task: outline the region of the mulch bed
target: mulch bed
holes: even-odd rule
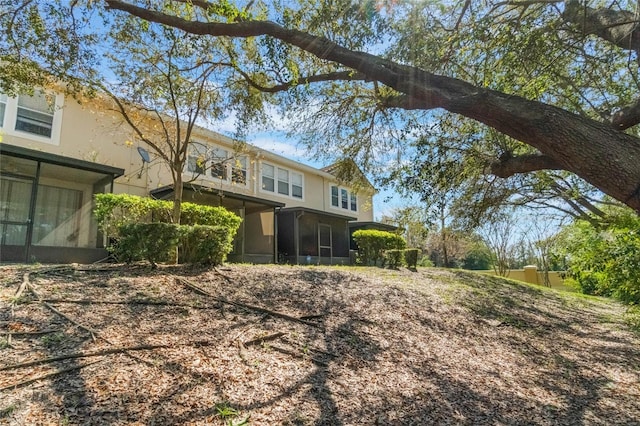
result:
[[[48,266],[32,267],[0,266],[0,424],[149,424],[280,425],[573,424],[640,424],[640,339],[623,323],[624,308],[616,303],[563,294],[464,272],[429,269],[393,271],[370,268],[346,268],[231,265],[215,269],[162,266],[154,270],[142,265]]]

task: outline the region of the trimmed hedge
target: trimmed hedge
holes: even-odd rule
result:
[[[391,250],[386,250],[384,254],[385,258],[385,262],[388,267],[392,269],[397,269],[404,264],[404,250],[396,249],[389,249]]]
[[[171,222],[173,202],[125,194],[95,194],[95,201],[94,214],[101,230],[109,236],[117,236],[117,228],[124,223],[159,222]],[[241,222],[241,218],[223,207],[209,206],[186,202],[181,202],[181,225],[199,225],[222,226],[237,230]]]
[[[357,262],[366,265],[377,265],[378,261],[381,261],[383,267],[385,262],[384,252],[387,250],[398,249],[404,249],[406,246],[406,241],[400,236],[391,232],[375,230],[358,230],[353,233],[354,240],[358,246],[358,257]]]
[[[108,248],[119,260],[129,262],[146,259],[154,265],[158,262],[163,262],[173,258],[169,255],[178,247],[179,261],[190,263],[221,264],[233,248],[232,241],[241,223],[241,218],[222,207],[216,207],[182,202],[181,225],[170,224],[173,202],[123,194],[96,194],[94,213],[100,228],[113,243]]]
[[[188,263],[197,263],[211,265],[218,265],[223,263],[226,259],[227,254],[231,252],[232,248],[233,234],[229,232],[229,228],[222,226],[194,225],[181,225],[180,246],[180,261]]]
[[[125,194],[117,194],[106,193],[95,195],[95,206],[93,212],[99,227],[108,237],[119,237],[119,229],[122,225],[134,223],[165,222],[171,222],[172,203],[165,201]]]
[[[172,252],[178,244],[180,230],[178,225],[167,223],[155,222],[153,223],[131,223],[120,225],[118,229],[120,237],[112,248],[114,255],[119,259],[128,263],[140,260],[148,260],[151,264],[155,266],[157,262],[165,262],[169,260]]]
[[[242,219],[235,214],[222,207],[210,206],[186,202],[181,203],[181,225],[197,225],[220,226],[236,230],[237,231]]]
[[[417,266],[418,258],[420,250],[416,248],[410,248],[404,250],[404,258],[408,268],[416,268]]]

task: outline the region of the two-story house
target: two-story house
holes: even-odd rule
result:
[[[0,261],[87,262],[98,260],[106,256],[104,248],[105,237],[99,233],[92,212],[93,195],[102,192],[124,193],[168,199],[173,197],[173,182],[168,165],[143,144],[136,142],[134,134],[108,100],[98,97],[80,103],[59,93],[41,90],[32,95],[0,96]],[[199,126],[195,131],[183,175],[184,201],[223,206],[244,218],[229,260],[260,263],[271,262],[307,263],[349,263],[349,228],[361,223],[368,224],[373,222],[372,199],[375,190],[370,184],[360,185],[357,191],[337,179],[332,168],[317,169],[247,144],[243,144]]]

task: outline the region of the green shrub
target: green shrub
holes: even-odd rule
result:
[[[235,232],[230,227],[220,226],[196,225],[184,225],[180,227],[180,261],[188,263],[197,263],[211,265],[218,265],[223,263],[233,247],[232,243]]]
[[[417,267],[418,257],[420,250],[416,248],[410,248],[404,250],[404,258],[408,268],[415,268]]]
[[[406,246],[406,241],[400,236],[390,232],[375,230],[358,230],[353,233],[354,240],[358,246],[358,263],[366,265],[376,265],[380,260],[383,267],[385,262],[384,253],[386,250],[397,249],[404,249]]]
[[[97,194],[94,212],[100,228],[109,238],[112,243],[109,248],[118,260],[129,262],[144,259],[149,260],[152,264],[174,259],[175,251],[171,257],[167,254],[179,247],[179,260],[191,263],[220,264],[225,260],[227,255],[232,249],[232,241],[241,223],[241,218],[222,207],[215,207],[185,202],[181,204],[181,226],[164,227],[161,225],[170,225],[173,206],[173,202],[123,194]]]
[[[418,264],[418,266],[423,267],[433,267],[434,265],[434,264],[428,256],[422,256],[419,261]]]
[[[158,200],[147,197],[142,197],[125,194],[96,194],[94,213],[101,230],[111,237],[118,237],[118,226],[128,223],[157,222],[171,222],[173,201]],[[199,225],[222,226],[228,227],[236,232],[241,222],[241,218],[223,207],[219,207],[183,202],[181,206],[181,225]]]
[[[125,194],[117,194],[105,193],[95,195],[95,199],[94,216],[96,217],[99,228],[108,236],[113,237],[118,237],[118,228],[124,224],[154,222],[170,222],[172,207],[172,203],[147,197],[141,197]]]
[[[186,202],[183,202],[181,206],[181,225],[198,225],[221,226],[226,227],[233,230],[234,235],[237,230],[242,220],[239,216],[222,207],[209,206]]]
[[[115,256],[121,261],[130,262],[140,260],[148,260],[151,264],[155,266],[157,262],[163,262],[171,259],[171,253],[177,248],[179,233],[179,227],[175,224],[156,222],[154,223],[142,223],[136,224],[132,223],[121,225],[118,230],[120,236],[113,250]]]
[[[614,211],[607,221],[595,226],[585,221],[578,221],[565,228],[560,235],[560,244],[568,256],[569,260],[568,275],[574,279],[583,293],[604,296],[614,297],[626,303],[633,304],[640,304],[640,218],[634,212],[627,210],[618,212]]]
[[[385,262],[388,267],[392,269],[397,269],[404,264],[404,251],[399,249],[389,249],[384,252]]]

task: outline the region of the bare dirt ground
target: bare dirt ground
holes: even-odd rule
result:
[[[233,265],[215,269],[104,265],[51,267],[0,266],[0,424],[192,425],[427,425],[431,424],[506,425],[640,424],[640,339],[623,323],[624,308],[616,303],[546,290],[470,273],[432,269],[392,271],[380,269]]]

